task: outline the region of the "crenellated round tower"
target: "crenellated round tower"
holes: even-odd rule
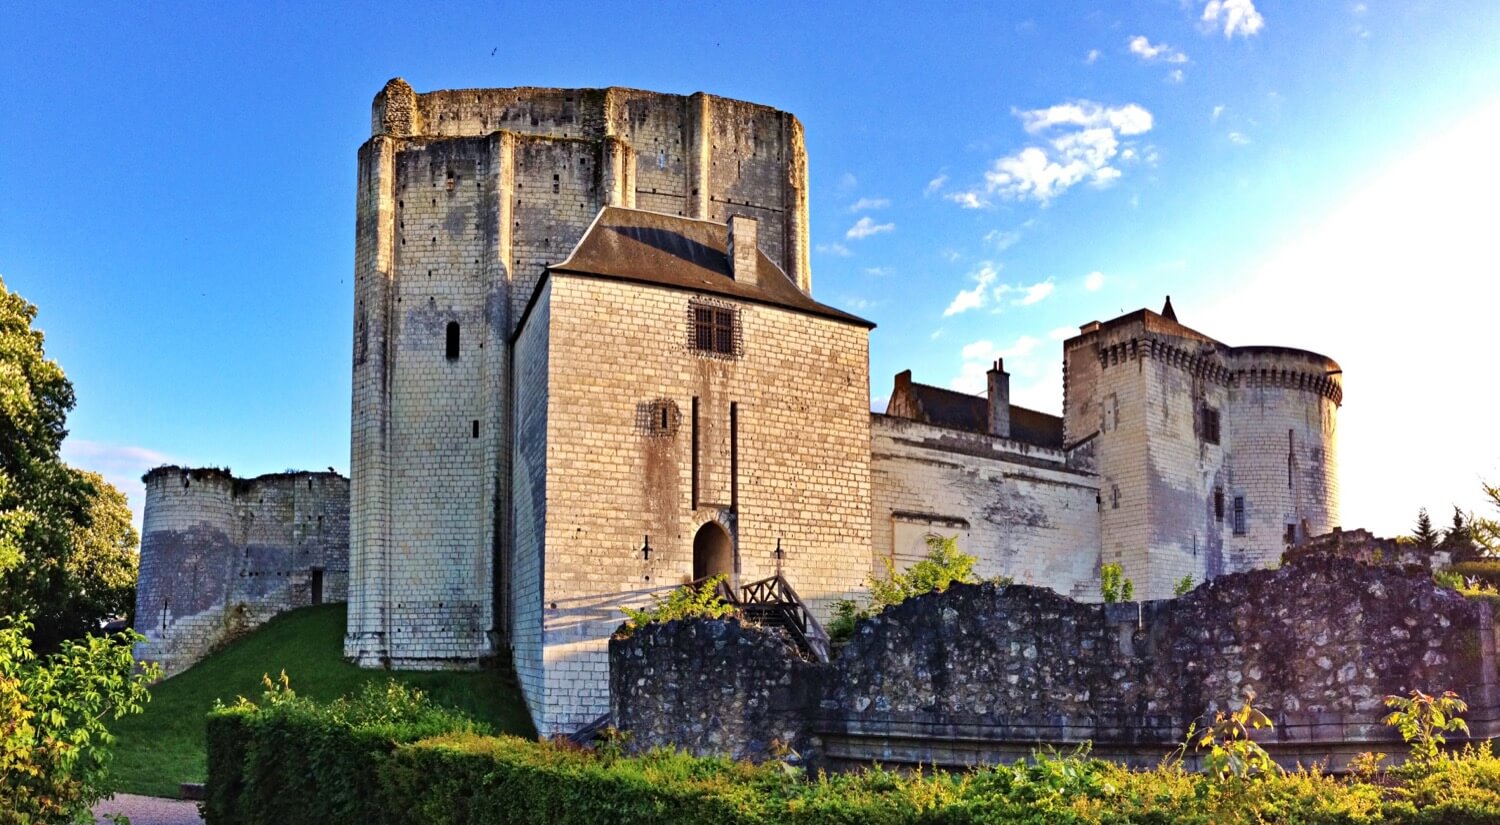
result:
[[[1224,418],[1234,499],[1228,504],[1235,543],[1243,547],[1249,566],[1264,567],[1274,563],[1287,543],[1322,534],[1340,525],[1337,453],[1337,413],[1342,400],[1342,370],[1334,360],[1312,352],[1284,347],[1255,346],[1226,348],[1223,361],[1230,372],[1229,398]]]

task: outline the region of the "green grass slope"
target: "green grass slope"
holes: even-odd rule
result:
[[[344,661],[341,655],[347,608],[342,603],[300,609],[283,615],[184,672],[155,685],[145,713],[115,722],[111,731],[118,737],[111,779],[114,791],[175,798],[182,782],[203,782],[206,775],[204,720],[216,698],[230,704],[237,696],[259,697],[262,675],[286,672],[297,695],[327,701],[359,690],[363,684],[394,678],[427,692],[437,703],[456,708],[490,724],[496,731],[535,736],[515,682],[506,674],[495,672],[423,672],[364,670]]]

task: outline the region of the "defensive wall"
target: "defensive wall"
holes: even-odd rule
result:
[[[649,625],[610,643],[613,723],[632,732],[634,748],[673,745],[701,754],[764,757],[773,739],[792,744],[824,765],[866,762],[961,765],[1021,758],[1040,743],[1064,746],[1089,741],[1096,755],[1151,765],[1181,742],[1190,722],[1237,705],[1249,691],[1276,726],[1256,737],[1283,762],[1316,761],[1339,770],[1359,751],[1405,752],[1395,732],[1380,723],[1385,695],[1456,690],[1472,704],[1468,718],[1475,739],[1500,733],[1492,607],[1434,585],[1426,569],[1369,566],[1326,554],[1292,556],[1281,568],[1226,575],[1175,599],[1123,604],[1082,604],[1032,585],[955,585],[948,592],[917,597],[861,623],[831,665],[803,661],[774,632],[730,622],[692,621]]]
[[[186,669],[220,644],[286,610],[318,603],[345,601],[348,583],[349,481],[335,472],[286,472],[242,480],[221,469],[162,466],[147,472],[135,628],[147,638],[136,646],[136,659],[160,662],[166,676]]]

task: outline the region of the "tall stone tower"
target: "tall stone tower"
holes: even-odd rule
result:
[[[514,328],[547,265],[565,259],[603,206],[623,206],[722,222],[740,214],[758,219],[758,247],[810,293],[806,156],[801,126],[794,116],[767,107],[700,94],[680,96],[617,88],[577,90],[530,88],[441,91],[420,95],[396,78],[373,101],[371,138],[359,151],[357,205],[351,478],[351,563],[346,655],[366,666],[437,668],[466,666],[489,654],[508,630],[508,555],[511,539],[512,347]]]

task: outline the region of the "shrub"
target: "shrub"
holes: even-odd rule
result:
[[[1103,565],[1100,570],[1101,594],[1105,603],[1109,604],[1121,602],[1129,602],[1134,600],[1133,583],[1130,579],[1124,578],[1121,565],[1117,563],[1109,563]]]
[[[689,585],[676,588],[665,598],[656,595],[652,596],[653,604],[646,609],[619,608],[628,618],[620,633],[627,636],[637,628],[651,622],[663,622],[691,618],[723,618],[734,614],[736,609],[719,595],[719,587],[728,580],[726,575],[720,574],[704,581],[696,587]]]
[[[1388,694],[1383,702],[1394,710],[1383,719],[1384,723],[1398,728],[1405,742],[1411,745],[1408,764],[1419,771],[1429,768],[1439,758],[1439,746],[1445,742],[1444,732],[1461,732],[1467,734],[1469,730],[1466,722],[1456,714],[1467,712],[1468,706],[1454,691],[1446,691],[1437,697],[1412,688],[1409,698]]]
[[[1184,577],[1174,584],[1174,597],[1180,597],[1192,591],[1195,587],[1193,577],[1189,575]]]
[[[132,633],[62,642],[57,652],[39,661],[32,652],[25,620],[0,620],[0,739],[0,823],[66,823],[88,817],[89,808],[107,794],[104,786],[114,742],[106,723],[142,710],[150,697],[145,686],[158,675],[153,666],[135,674],[131,646],[142,637]]]
[[[978,557],[962,553],[957,546],[957,535],[945,537],[934,534],[927,536],[928,556],[899,574],[890,560],[884,560],[885,572],[882,576],[870,576],[868,580],[872,596],[870,606],[862,609],[854,599],[837,600],[833,606],[833,619],[827,628],[831,641],[844,641],[852,635],[856,622],[918,595],[945,590],[954,583],[974,583],[978,581],[974,571]],[[1008,585],[1011,579],[1001,577],[992,580],[995,584]]]

